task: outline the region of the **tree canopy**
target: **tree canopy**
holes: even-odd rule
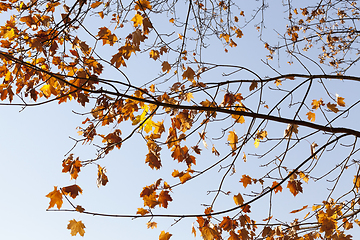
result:
[[[240,239],[352,239],[354,231],[358,226],[360,176],[358,116],[360,99],[357,90],[360,78],[357,66],[359,59],[359,8],[356,1],[284,1],[277,3],[263,1],[175,0],[122,0],[32,1],[4,0],[0,2],[0,13],[8,18],[0,28],[0,91],[1,105],[19,106],[23,109],[47,104],[76,102],[85,108],[83,112],[73,112],[83,118],[82,122],[74,123],[78,136],[72,136],[73,146],[59,162],[59,173],[68,174],[74,184],[49,188],[49,211],[63,211],[100,216],[134,219],[148,218],[147,228],[156,228],[159,217],[169,219],[169,225],[175,225],[183,219],[193,219],[192,233],[206,240],[221,239],[235,240]],[[83,181],[96,181],[97,187],[106,187],[118,170],[105,167],[111,155],[130,150],[128,145],[147,149],[142,159],[129,159],[148,166],[148,171],[158,171],[160,177],[154,180],[146,179],[147,172],[133,172],[133,178],[143,178],[147,182],[134,198],[142,199],[143,204],[133,209],[134,214],[99,212],[85,207],[86,202],[77,204],[76,199],[81,193],[86,200],[86,193],[77,181],[88,168],[97,167],[97,175]],[[188,202],[174,212],[169,207],[177,200],[174,196],[180,189],[202,192],[201,212],[187,212]],[[86,223],[69,217],[67,228],[72,236],[79,235],[84,236]],[[73,153],[82,145],[87,145],[94,151],[94,158]],[[170,231],[160,230],[159,240],[175,238]],[[292,211],[283,212],[278,206],[289,204],[294,207]]]

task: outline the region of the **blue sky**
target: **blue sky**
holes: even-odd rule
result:
[[[176,218],[152,219],[159,224],[157,229],[146,229],[147,219],[112,218],[93,216],[76,213],[46,211],[50,200],[44,196],[53,190],[53,186],[67,186],[75,183],[67,174],[61,173],[61,164],[65,154],[71,149],[74,143],[69,137],[77,137],[77,128],[86,117],[72,112],[88,112],[91,106],[84,108],[74,102],[62,104],[52,103],[41,106],[22,108],[11,106],[0,106],[0,123],[2,127],[0,142],[2,171],[0,175],[3,184],[0,205],[1,216],[0,223],[1,236],[9,240],[18,239],[75,239],[81,236],[72,237],[66,227],[69,220],[75,219],[84,223],[86,227],[84,239],[138,239],[142,238],[157,239],[162,230],[173,233],[171,240],[192,239],[191,228],[196,219],[183,219],[172,226]],[[124,143],[121,149],[112,151],[100,164],[106,167],[109,180],[107,187],[96,188],[97,165],[90,165],[82,170],[76,182],[83,190],[83,194],[73,200],[73,204],[83,206],[87,211],[117,214],[135,214],[137,209],[144,206],[139,194],[144,186],[154,183],[159,177],[173,185],[177,180],[170,177],[174,168],[181,170],[180,166],[172,160],[167,150],[162,153],[163,169],[158,171],[151,170],[144,162],[147,151],[146,144],[139,134],[135,134],[131,140]],[[238,40],[236,48],[227,47],[230,53],[225,53],[222,43],[216,39],[210,39],[211,46],[203,53],[203,61],[212,63],[233,64],[244,66],[258,73],[262,77],[275,75],[262,61],[267,53],[254,26],[251,25],[244,30],[244,37]],[[168,210],[156,209],[153,213],[164,214],[183,214],[202,213],[204,208],[201,204],[210,204],[214,195],[206,193],[217,188],[222,175],[218,166],[199,178],[173,190],[171,195],[174,201],[169,204]],[[216,212],[236,206],[231,196],[240,192],[251,194],[251,190],[259,192],[260,187],[252,186],[245,190],[239,180],[244,173],[258,179],[267,171],[257,166],[267,162],[250,155],[261,150],[261,144],[257,151],[251,142],[244,150],[248,156],[248,162],[238,161],[235,174],[226,180],[224,187],[233,193],[228,196],[220,196],[215,205]],[[288,212],[306,205],[311,206],[316,200],[319,204],[328,192],[326,183],[316,184],[311,181],[308,185],[304,184],[304,193],[294,198],[285,186],[282,194],[273,196],[272,203],[273,216],[284,217],[289,221],[296,217],[302,219],[308,210],[288,216]],[[148,55],[137,54],[127,62],[128,67],[122,69],[134,85],[140,86],[155,77],[161,71],[161,63],[148,59]],[[266,16],[267,37],[276,38],[277,34],[272,30],[275,26],[280,32],[285,30],[283,18],[280,14],[284,9],[271,5]],[[333,93],[345,97],[345,103],[356,101],[355,85],[348,82],[327,82]],[[250,216],[254,219],[264,219],[268,217],[269,197],[265,198],[252,205]],[[204,149],[201,156],[197,158],[197,169],[202,169],[219,160],[211,152],[211,143],[208,139],[208,149],[200,145]],[[72,152],[82,160],[95,157],[96,151],[92,145],[79,145]],[[310,153],[310,142],[304,142],[301,149],[291,153],[291,165],[295,165]],[[201,82],[217,82],[229,70],[221,69],[202,74]],[[305,73],[304,69],[296,63],[290,66],[286,64],[284,52],[280,59],[280,70],[284,73],[292,72]],[[269,124],[268,132],[274,136],[281,136],[287,124]],[[106,67],[103,78],[120,79],[119,73]],[[328,161],[336,161],[345,156],[343,151],[326,154]],[[89,30],[96,30],[104,24],[95,17],[89,21]],[[269,91],[264,94],[267,104],[271,105],[279,99]],[[230,147],[221,141],[215,145],[223,157]],[[220,122],[209,129],[216,136],[221,136],[223,126]],[[231,128],[241,135],[247,131],[248,118],[245,124]],[[356,122],[351,119],[338,120],[337,124],[356,127]],[[315,86],[309,99],[322,97],[324,93]],[[154,19],[160,29],[169,28],[170,24],[162,19]],[[132,129],[131,124],[126,123],[120,127],[125,137]],[[104,56],[111,57],[116,50],[106,48],[100,53]],[[233,75],[231,79],[254,77],[242,72],[237,75]],[[256,95],[244,101],[245,106],[253,106]],[[344,182],[351,181],[355,172],[345,177]],[[326,162],[321,162],[324,171],[331,165]],[[284,87],[291,88],[293,82],[285,82]],[[112,127],[103,127],[102,132],[111,131]],[[71,209],[70,205],[64,201],[63,208]],[[250,10],[244,12],[248,20],[251,14]],[[132,28],[126,28],[116,33],[122,37],[121,32]],[[277,58],[271,63],[278,68]],[[319,71],[315,65],[310,66],[315,72]],[[87,36],[84,32],[79,31],[79,35]],[[250,200],[249,196],[244,195],[245,200]],[[304,88],[296,96],[303,94]],[[358,226],[354,226],[355,235]],[[201,239],[198,232],[196,239]],[[301,117],[306,118],[305,111]],[[224,87],[221,92],[226,92]]]

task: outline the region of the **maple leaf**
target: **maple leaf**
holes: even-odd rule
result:
[[[77,209],[75,210],[79,212],[82,213],[86,210],[82,207],[83,206],[77,205],[75,209]]]
[[[240,181],[238,182],[242,182],[245,189],[247,186],[247,185],[251,185],[252,183],[252,178],[250,176],[246,175],[242,175],[242,177]]]
[[[169,73],[169,72],[171,69],[171,65],[166,61],[165,60],[162,64],[162,71],[165,72]]]
[[[74,219],[72,220],[70,220],[68,225],[67,228],[67,229],[71,230],[71,235],[73,236],[77,235],[78,232],[80,234],[78,235],[84,236],[85,230],[84,231],[85,225],[81,222],[83,221],[77,221]]]
[[[187,92],[189,93],[186,93],[186,101],[189,102],[192,100],[190,99],[194,99],[193,94],[191,92]]]
[[[142,216],[147,215],[145,214],[149,213],[149,211],[145,209],[141,208],[138,208],[137,212],[136,213],[136,214],[140,214]]]
[[[169,191],[166,191],[162,190],[159,195],[158,201],[160,202],[159,206],[161,207],[162,206],[165,208],[167,208],[168,204],[168,201],[172,201],[172,199],[170,195],[169,196]]]
[[[239,194],[235,195],[233,198],[236,205],[242,205],[244,201],[242,196],[239,192]]]
[[[157,228],[157,223],[155,222],[148,222],[147,225],[148,230],[150,227],[152,229]]]
[[[48,209],[49,209],[55,206],[56,203],[58,209],[60,209],[63,203],[62,196],[62,194],[59,189],[58,191],[56,186],[54,186],[54,190],[48,194],[47,193],[46,197],[50,198],[50,203]]]
[[[143,17],[139,14],[135,14],[135,16],[130,20],[134,22],[134,27],[136,27],[140,25],[140,27],[143,23]]]
[[[315,120],[315,113],[314,113],[310,111],[305,115],[309,116],[307,117],[309,121],[310,120],[312,122],[316,121]]]
[[[70,154],[68,158],[64,160],[63,161],[62,165],[63,167],[62,172],[64,173],[69,172],[71,177],[71,179],[77,179],[78,175],[78,174],[80,171],[80,167],[82,167],[81,161],[77,157],[76,160],[73,160],[73,154]]]
[[[288,124],[287,128],[284,133],[284,137],[287,138],[291,138],[292,134],[293,133],[297,134],[298,132],[298,125],[294,124]]]
[[[256,82],[258,81],[253,80],[249,88],[249,91],[252,91],[257,88],[258,83]]]
[[[188,67],[186,71],[184,71],[184,73],[182,75],[183,79],[187,79],[186,78],[190,81],[194,81],[195,72],[194,72],[192,68]]]
[[[171,234],[168,232],[162,231],[159,236],[159,240],[169,240],[172,235],[173,234]]]
[[[139,10],[144,11],[147,9],[151,10],[152,8],[152,7],[149,2],[150,1],[144,0],[140,0],[136,2],[134,3],[136,3],[135,8],[135,10]]]
[[[105,167],[100,167],[102,166],[98,165],[97,182],[97,187],[104,186],[108,183],[108,178],[105,173],[106,173],[106,171]]]
[[[219,227],[226,231],[234,230],[238,225],[238,222],[236,220],[232,220],[231,218],[227,216],[228,217],[223,217],[223,219],[222,221],[219,225]]]
[[[205,226],[201,228],[201,236],[202,236],[204,240],[212,240],[217,239],[219,238],[219,234],[215,229]]]
[[[273,188],[275,193],[280,192],[278,191],[282,192],[282,188],[281,185],[280,185],[274,189],[275,186],[278,185],[278,182],[274,181],[271,188]]]
[[[337,107],[336,106],[338,105],[334,104],[331,104],[330,101],[327,105],[327,108],[333,112],[336,113],[339,111]]]
[[[290,191],[294,196],[295,197],[299,192],[303,192],[302,191],[301,183],[302,184],[299,180],[292,180],[288,181],[287,189],[288,187]]]
[[[144,206],[149,206],[147,207],[153,208],[160,203],[156,200],[157,196],[154,191],[151,195],[147,196],[145,196],[147,195],[143,196],[144,204]]]
[[[325,105],[322,100],[323,99],[318,100],[318,101],[314,99],[315,100],[312,100],[311,106],[312,104],[312,109],[313,109],[317,110],[320,106],[324,106]]]
[[[151,50],[149,54],[152,59],[156,60],[160,57],[159,52],[158,50]]]
[[[342,107],[345,107],[345,102],[343,100],[345,99],[341,97],[340,98],[338,94],[336,94],[336,100],[338,105]]]
[[[82,195],[82,189],[77,185],[75,184],[70,186],[64,187],[62,188],[62,192],[66,195],[68,195],[72,197],[74,200],[78,195],[80,192]]]

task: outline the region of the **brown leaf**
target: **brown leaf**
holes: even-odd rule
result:
[[[70,186],[64,187],[62,188],[62,192],[66,195],[68,195],[74,199],[78,196],[79,193],[83,194],[82,193],[82,189],[77,185],[75,184]]]
[[[106,170],[104,166],[103,168],[99,165],[98,165],[97,182],[97,187],[104,186],[109,182],[108,179],[108,178],[105,173],[106,173]]]

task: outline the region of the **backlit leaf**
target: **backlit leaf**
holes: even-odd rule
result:
[[[173,234],[171,234],[168,232],[163,231],[160,233],[159,240],[169,240],[172,235]]]
[[[67,229],[71,230],[71,234],[72,236],[76,236],[78,232],[80,234],[78,235],[84,236],[85,230],[84,231],[85,225],[81,222],[83,221],[77,221],[74,219],[72,220],[70,220],[68,225],[67,228]]]
[[[50,198],[50,203],[48,209],[49,209],[55,206],[56,203],[58,209],[60,209],[63,203],[62,196],[62,194],[59,189],[58,191],[56,186],[54,186],[54,190],[48,194],[47,193],[46,197]]]
[[[309,206],[307,205],[303,206],[302,208],[291,211],[290,213],[296,213],[301,211],[307,208]]]
[[[251,185],[252,183],[252,178],[250,176],[246,175],[242,175],[242,177],[240,181],[240,183],[241,181],[245,189],[247,186],[247,185]]]
[[[64,187],[62,188],[62,192],[66,195],[68,195],[74,199],[78,196],[79,193],[83,194],[82,193],[82,189],[77,185],[75,184],[70,186]]]
[[[239,194],[235,195],[233,198],[236,205],[242,205],[244,201],[242,196],[239,192]]]

